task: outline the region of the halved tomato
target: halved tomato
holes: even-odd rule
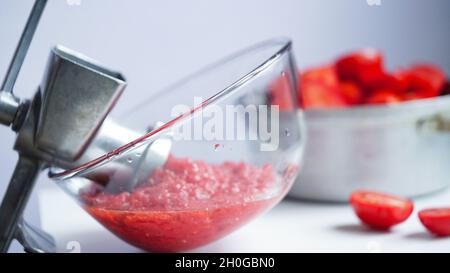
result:
[[[408,199],[393,195],[369,191],[354,191],[350,197],[350,204],[352,205],[355,212],[362,222],[373,228],[385,230],[406,220],[411,214],[413,210],[413,203]]]
[[[450,236],[450,208],[433,208],[431,209],[425,209],[420,211],[418,215],[421,222],[430,232],[439,236]]]

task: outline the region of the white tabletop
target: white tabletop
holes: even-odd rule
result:
[[[195,252],[331,252],[450,252],[450,237],[444,238],[437,238],[429,234],[420,223],[417,216],[417,211],[423,208],[437,206],[450,206],[450,189],[442,192],[424,197],[415,200],[415,210],[412,216],[405,222],[395,227],[389,232],[383,232],[373,231],[361,225],[351,209],[348,205],[315,203],[286,199],[270,211],[239,230],[220,240],[192,251]],[[57,242],[58,251],[68,253],[70,249],[83,252],[135,252],[140,251],[123,242],[110,233],[88,215],[68,196],[55,186],[40,190],[38,194],[41,224],[44,229],[53,235]]]

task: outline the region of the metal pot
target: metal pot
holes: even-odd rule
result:
[[[412,197],[429,193],[442,189],[450,184],[450,94],[437,98],[407,102],[396,105],[365,106],[341,109],[313,109],[305,111],[306,126],[308,130],[303,165],[298,178],[289,194],[294,197],[323,201],[346,202],[351,192],[358,189],[367,189],[386,192],[403,196]]]

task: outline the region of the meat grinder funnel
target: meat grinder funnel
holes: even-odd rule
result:
[[[52,51],[48,65],[47,74],[41,88],[43,94],[39,122],[35,136],[34,144],[39,150],[48,152],[52,156],[63,160],[72,161],[80,157],[117,100],[125,87],[125,81],[120,74],[103,68],[88,58],[61,46],[57,46]]]

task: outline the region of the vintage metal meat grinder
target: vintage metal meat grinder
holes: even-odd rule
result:
[[[18,134],[14,148],[20,156],[0,207],[0,252],[7,252],[13,238],[17,239],[28,252],[55,252],[55,246],[52,237],[22,219],[22,214],[39,172],[49,166],[68,168],[97,157],[134,139],[142,134],[132,131],[113,122],[105,119],[126,86],[125,80],[119,73],[106,69],[87,57],[61,46],[56,46],[51,51],[46,71],[42,82],[32,100],[19,100],[12,92],[16,80],[47,0],[36,0],[31,12],[0,90],[0,123],[10,127]],[[145,151],[152,162],[146,166],[161,164],[167,155],[169,150],[148,151],[148,146]]]

